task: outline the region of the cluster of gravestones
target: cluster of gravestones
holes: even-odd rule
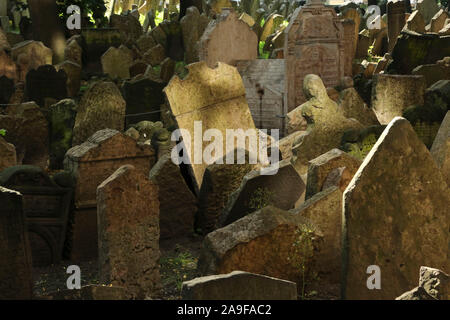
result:
[[[0,136],[0,284],[0,298],[32,298],[32,267],[43,266],[67,259],[75,263],[98,258],[100,282],[113,286],[88,286],[80,290],[49,294],[48,299],[138,299],[158,297],[161,287],[159,241],[185,238],[195,232],[204,235],[203,249],[198,262],[198,277],[183,284],[182,297],[188,299],[297,299],[299,292],[309,291],[349,299],[449,299],[449,252],[450,192],[450,38],[444,30],[450,26],[448,12],[425,0],[419,1],[418,9],[409,15],[405,1],[389,2],[380,29],[365,29],[362,9],[353,4],[335,8],[323,5],[320,0],[311,0],[307,4],[291,1],[241,1],[239,6],[230,1],[192,2],[192,6],[178,10],[176,1],[169,2],[164,21],[156,26],[154,13],[163,9],[154,1],[148,1],[145,26],[141,26],[133,1],[120,1],[118,7],[110,8],[110,28],[84,29],[66,41],[63,62],[53,65],[53,52],[41,42],[22,39],[0,29],[0,128],[7,132]],[[175,141],[171,141],[171,132],[182,127],[181,140],[194,144],[195,122],[201,121],[203,130],[216,129],[225,137],[228,130],[280,129],[281,140],[270,142],[277,145],[281,157],[276,175],[262,175],[265,163],[250,164],[253,150],[248,146],[231,151],[233,157],[246,159],[245,163],[227,164],[228,153],[213,164],[195,162],[193,149],[185,155],[191,164],[174,164],[171,156]],[[378,266],[381,271],[382,289],[371,289],[367,284],[367,267]],[[265,41],[271,59],[258,59],[258,42]]]

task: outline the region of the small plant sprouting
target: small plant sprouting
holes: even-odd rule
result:
[[[306,225],[302,225],[295,233],[295,239],[292,245],[292,256],[288,258],[289,261],[293,267],[301,270],[302,284],[301,295],[302,301],[305,297],[306,278],[307,268],[307,264],[313,257],[314,247],[313,243],[314,237],[314,231]]]
[[[4,129],[0,129],[0,136],[6,136],[6,130]]]

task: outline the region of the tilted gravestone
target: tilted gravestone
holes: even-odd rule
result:
[[[440,128],[436,136],[430,151],[439,168],[441,169],[442,174],[446,180],[447,183],[450,187],[450,111],[448,111],[444,119],[441,124]]]
[[[107,283],[125,288],[127,297],[137,299],[143,299],[156,293],[160,286],[159,263],[159,210],[158,187],[147,179],[147,175],[131,165],[124,165],[118,169],[109,177],[99,185],[97,189],[99,249],[99,272],[101,283]]]
[[[63,188],[54,183],[42,169],[38,167],[25,165],[10,167],[0,172],[0,185],[12,189],[16,190],[23,195],[23,208],[28,235],[30,242],[32,256],[33,266],[45,266],[58,263],[62,259],[63,249],[66,233],[69,211],[72,198],[72,189],[68,188]]]
[[[22,207],[22,196],[19,192],[0,187],[0,254],[2,258],[0,265],[0,300],[21,299],[32,299],[33,280],[32,276],[31,253],[30,253],[28,236],[26,231],[25,220]]]
[[[343,264],[342,299],[393,299],[414,286],[417,281],[417,270],[423,265],[431,265],[442,270],[449,270],[449,261],[448,250],[450,211],[448,210],[450,202],[450,192],[445,181],[427,148],[419,139],[408,121],[404,118],[396,117],[388,125],[353,178],[344,193],[343,218]],[[369,266],[379,266],[381,274],[381,289],[369,289],[367,270]]]
[[[168,100],[171,111],[180,129],[186,129],[191,137],[183,137],[183,139],[189,139],[193,147],[195,122],[201,121],[203,131],[213,128],[220,131],[224,139],[227,135],[225,130],[248,130],[252,131],[255,127],[245,96],[245,89],[241,77],[236,68],[220,62],[217,68],[211,70],[204,61],[188,65],[189,75],[183,80],[174,76],[164,90]],[[198,165],[194,160],[194,148],[190,149],[190,154],[185,155],[189,158],[189,167],[194,178],[194,188],[198,194],[201,185],[204,171],[208,164],[203,161]],[[202,151],[210,143],[202,141]],[[223,144],[224,149],[220,157],[227,153]]]

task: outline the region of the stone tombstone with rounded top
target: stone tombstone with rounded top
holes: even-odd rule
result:
[[[296,9],[287,28],[283,31],[286,33],[284,51],[286,73],[285,76],[285,102],[287,105],[287,111],[290,111],[307,100],[302,91],[303,81],[304,77],[308,74],[315,74],[321,77],[326,87],[333,87],[339,84],[340,79],[344,76],[344,58],[345,54],[344,35],[344,28],[333,8],[324,6],[320,0],[311,0],[308,4],[300,8]]]

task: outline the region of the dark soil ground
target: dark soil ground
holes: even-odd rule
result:
[[[175,300],[181,298],[180,294],[182,282],[193,279],[197,276],[196,272],[197,264],[202,242],[202,237],[194,235],[190,237],[172,240],[161,241],[160,246],[161,253],[160,264],[160,270],[162,285],[161,295],[154,298],[166,300]],[[81,270],[81,286],[93,284],[107,284],[99,282],[98,271],[98,260],[91,261],[81,262],[63,261],[56,265],[52,265],[45,267],[37,267],[33,269],[34,293],[35,297],[45,296],[52,292],[59,291],[67,289],[66,283],[67,279],[70,275],[66,273],[67,267],[74,264],[79,266]]]
[[[160,261],[160,271],[162,286],[161,294],[153,298],[165,300],[177,300],[181,298],[180,294],[181,290],[182,282],[190,280],[198,276],[196,270],[202,244],[203,236],[193,235],[189,237],[172,240],[160,241],[161,256]],[[63,261],[59,264],[41,268],[34,268],[34,294],[36,297],[48,295],[49,293],[67,289],[66,284],[67,279],[70,275],[66,273],[68,265],[77,264],[81,270],[81,286],[92,284],[107,284],[98,282],[98,262],[96,260],[79,263],[68,261]],[[299,299],[324,300],[333,300],[338,299],[337,293],[339,288],[330,287],[324,288],[311,283],[304,288],[299,288]]]

